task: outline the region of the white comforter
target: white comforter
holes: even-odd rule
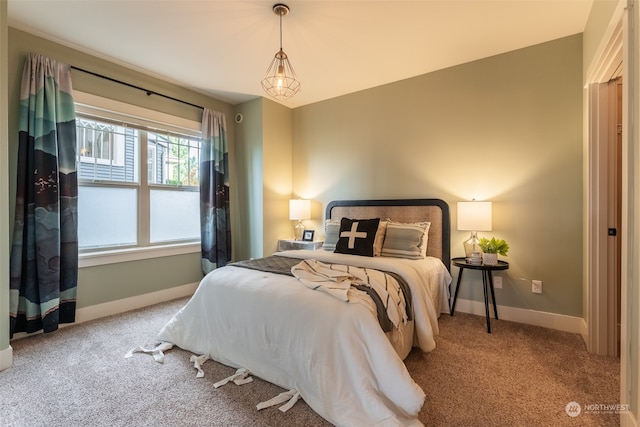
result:
[[[296,389],[311,408],[327,420],[338,426],[407,425],[420,425],[417,416],[423,404],[425,394],[412,378],[380,327],[376,318],[364,305],[343,302],[325,293],[314,291],[302,285],[293,277],[262,272],[235,266],[227,266],[213,271],[204,278],[193,297],[160,331],[158,339],[200,355],[208,355],[218,362],[237,368],[246,368],[254,375],[287,389]],[[311,258],[331,263],[348,264],[391,271],[402,275],[411,288],[415,322],[415,342],[424,352],[435,349],[434,335],[438,332],[437,317],[448,305],[448,285],[452,278],[439,259],[414,260],[380,257],[371,258],[320,251],[288,251],[278,255],[300,258]]]

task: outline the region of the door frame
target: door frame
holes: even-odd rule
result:
[[[613,106],[610,97],[608,83],[616,74],[623,61],[624,51],[624,42],[623,7],[619,9],[612,20],[614,24],[606,45],[592,70],[586,77],[588,96],[588,111],[587,208],[586,250],[587,256],[586,269],[587,275],[586,314],[587,332],[586,341],[588,352],[615,357],[618,353],[617,334],[617,298],[607,284],[609,267],[608,246],[608,235],[609,171],[607,142],[611,135],[610,119]],[[629,109],[623,98],[623,110]],[[624,75],[626,67],[623,67],[623,85],[625,80]]]
[[[596,142],[591,140],[592,132],[599,115],[591,116],[589,108],[594,83],[601,83],[619,54],[617,35],[621,32],[621,42],[623,69],[622,77],[624,85],[622,99],[623,121],[622,144],[622,171],[621,254],[621,287],[620,404],[626,406],[627,410],[621,412],[620,421],[621,426],[638,427],[638,420],[640,371],[637,367],[640,345],[638,331],[640,324],[636,308],[640,305],[640,204],[640,130],[640,44],[637,39],[640,25],[640,7],[635,0],[620,0],[605,33],[601,39],[605,42],[594,60],[594,66],[586,72],[585,81],[586,99],[585,103],[586,131],[589,137],[585,147],[586,190],[585,213],[585,270],[586,277],[584,302],[586,327],[588,334],[585,338],[589,351],[596,349],[603,341],[601,335],[606,334],[607,306],[597,300],[603,292],[603,283],[598,280],[598,249],[593,247],[598,233],[591,235],[596,223],[595,213],[598,208],[598,182],[596,177],[591,175],[593,163],[591,151]],[[636,408],[634,413],[628,409]]]

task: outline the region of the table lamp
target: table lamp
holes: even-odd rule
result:
[[[306,220],[310,219],[311,205],[311,201],[304,199],[291,199],[289,203],[289,214],[291,220],[297,221],[294,227],[294,234],[295,240],[302,240],[302,237],[304,229],[305,228],[301,220]]]
[[[479,246],[479,240],[477,236],[478,231],[492,231],[492,202],[469,201],[471,202],[457,202],[457,229],[463,231],[470,231],[471,235],[469,239],[463,243],[465,251],[465,257],[469,260],[472,256],[473,252],[482,252]]]

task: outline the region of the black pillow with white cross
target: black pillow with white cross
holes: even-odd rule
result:
[[[374,257],[374,242],[379,223],[381,218],[369,219],[356,219],[342,218],[341,221],[338,241],[334,252],[339,253],[349,254]]]

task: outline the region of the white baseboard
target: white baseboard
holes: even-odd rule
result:
[[[499,319],[549,328],[562,331],[581,334],[586,330],[586,324],[581,317],[577,317],[526,309],[498,305],[497,308]],[[485,316],[485,306],[484,302],[461,299],[457,299],[455,308],[456,312],[462,312],[476,315]],[[493,319],[493,310],[490,306],[490,315]]]
[[[12,367],[12,361],[13,363],[12,354],[12,347],[10,346],[4,350],[0,350],[0,371],[7,369]]]
[[[585,319],[582,319],[581,325],[581,329],[580,333],[586,345],[590,342],[589,341],[588,327]]]
[[[134,310],[179,298],[193,295],[200,282],[196,282],[163,290],[118,300],[77,309],[75,322],[70,324],[61,324],[60,328],[66,327],[116,314]],[[23,332],[14,334],[13,339],[23,338],[27,336],[31,336],[38,333],[43,333],[41,331],[31,334],[27,334]]]

